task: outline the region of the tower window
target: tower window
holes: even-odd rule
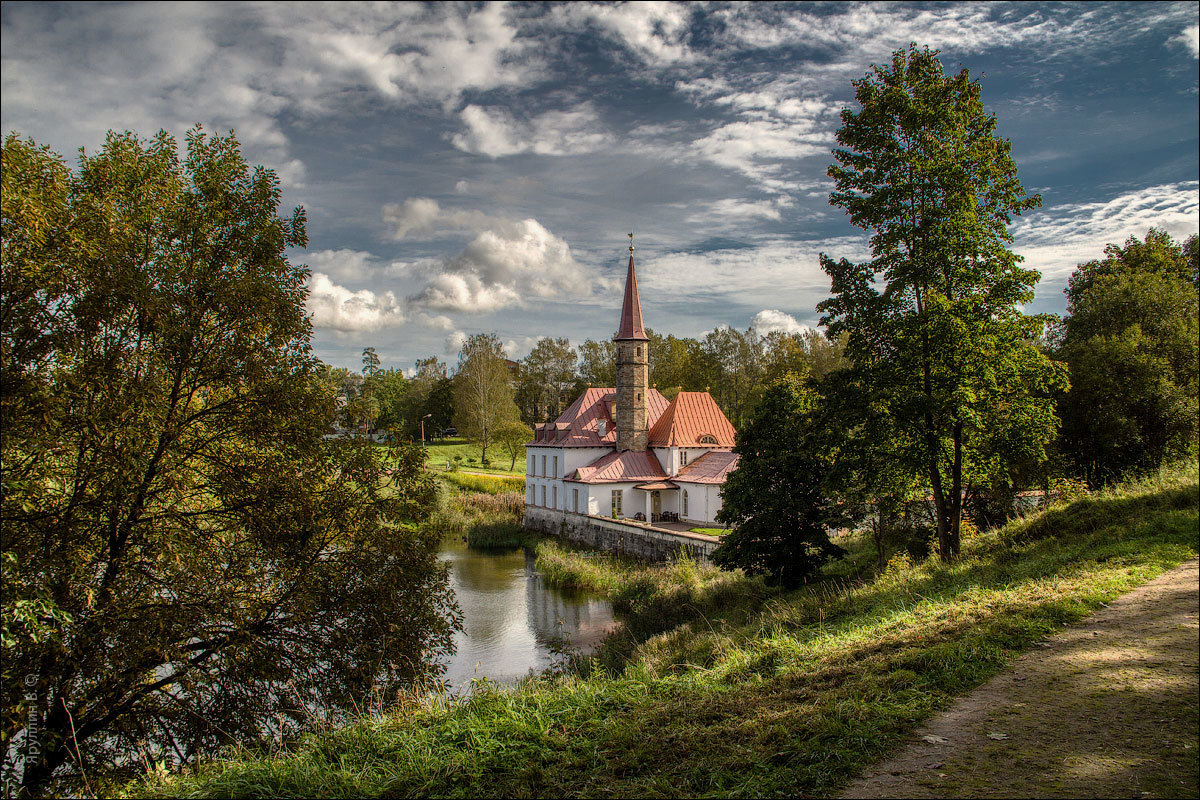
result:
[[[642,393],[638,392],[636,396],[637,402],[641,402],[642,400]]]

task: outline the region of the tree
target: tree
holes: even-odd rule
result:
[[[835,502],[830,500],[824,484],[835,450],[829,447],[817,407],[819,397],[796,376],[788,375],[768,387],[746,425],[738,432],[735,451],[740,457],[737,469],[730,474],[722,491],[722,507],[717,516],[719,522],[734,526],[711,556],[713,563],[727,569],[739,567],[752,574],[762,574],[771,582],[790,587],[800,585],[826,560],[844,551],[829,541],[827,530],[841,519]]]
[[[272,171],[246,168],[235,137],[208,137],[194,128],[181,161],[174,140],[164,132],[147,142],[131,134],[110,134],[99,153],[82,156],[74,173],[58,155],[12,135],[3,142],[0,364],[3,482],[0,510],[4,556],[3,716],[0,749],[9,776],[35,722],[42,757],[26,761],[19,777],[29,794],[45,793],[54,779],[72,794],[75,779],[141,771],[144,759],[189,762],[232,741],[264,744],[294,736],[315,713],[331,716],[436,673],[435,659],[451,651],[456,612],[445,566],[437,561],[437,537],[399,524],[426,514],[437,490],[423,468],[423,454],[400,451],[392,488],[375,449],[356,441],[322,440],[336,413],[336,399],[311,351],[304,306],[307,271],[288,262],[285,249],[306,245],[304,212],[277,217],[281,189]]]
[[[514,469],[517,458],[523,456],[525,444],[533,440],[533,429],[518,420],[512,420],[500,424],[497,428],[495,434],[495,439],[504,453],[510,455],[510,471]]]
[[[476,334],[468,338],[460,350],[459,366],[453,385],[456,427],[465,435],[481,445],[481,462],[487,464],[487,450],[501,424],[519,418],[519,412],[514,402],[509,373],[499,339],[495,334]]]
[[[374,347],[368,347],[363,350],[362,363],[363,364],[362,371],[364,375],[369,377],[379,370],[380,366],[380,360],[376,352]]]
[[[616,351],[615,344],[610,340],[599,341],[587,339],[579,347],[579,359],[578,366],[580,377],[587,386],[598,387],[615,387],[616,375]]]
[[[1170,456],[1180,456],[1197,446],[1198,342],[1196,268],[1196,235],[1179,245],[1164,231],[1151,229],[1143,242],[1131,236],[1122,247],[1112,244],[1105,248],[1106,258],[1081,264],[1073,274],[1066,291],[1068,302],[1059,355],[1069,363],[1073,386],[1059,401],[1063,422],[1063,449],[1073,458],[1090,484],[1097,485],[1119,478],[1125,471],[1153,469]]]
[[[561,412],[564,401],[570,402],[568,396],[575,383],[576,353],[566,338],[552,339],[547,337],[539,340],[530,353],[521,363],[515,397],[524,421],[531,424],[553,420]]]
[[[958,554],[963,493],[1006,467],[1007,458],[1040,459],[1057,423],[1049,393],[1064,379],[1061,370],[1034,347],[1044,320],[1023,315],[1018,306],[1032,300],[1038,272],[1020,267],[1020,257],[1009,251],[1011,216],[1040,205],[1040,197],[1024,195],[1008,141],[995,136],[996,117],[984,111],[979,83],[966,70],[946,76],[935,51],[913,47],[854,83],[860,110],[844,109],[830,176],[836,181],[830,204],[846,209],[852,224],[871,231],[872,260],[858,265],[821,256],[822,266],[832,279],[833,296],[819,305],[831,336],[847,335],[847,354],[860,376],[868,402],[882,402],[907,434],[908,447],[898,454],[912,471],[923,473],[935,504],[940,556],[946,560]],[[1003,441],[1003,453],[991,446]]]
[[[403,413],[406,396],[408,392],[408,381],[401,370],[395,369],[373,371],[367,380],[371,394],[378,404],[379,412],[373,424],[376,429],[402,428],[403,424]]]

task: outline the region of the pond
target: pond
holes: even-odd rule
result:
[[[561,658],[562,642],[577,652],[591,652],[616,625],[610,604],[604,599],[549,587],[534,568],[534,556],[524,551],[472,551],[457,537],[444,541],[439,556],[451,565],[451,584],[464,617],[464,630],[455,635],[456,654],[448,660],[445,682],[456,692],[469,688],[472,678],[486,678],[511,684],[532,672],[541,672]]]

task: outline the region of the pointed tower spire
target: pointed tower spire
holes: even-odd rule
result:
[[[648,443],[648,341],[643,324],[633,256],[632,232],[630,235],[630,254],[620,326],[614,337],[616,348],[616,416],[616,450],[646,450]]]
[[[643,324],[633,254],[633,233],[629,233],[630,242],[629,249],[630,253],[620,325],[613,339],[617,341],[626,340],[637,340],[648,341]]]

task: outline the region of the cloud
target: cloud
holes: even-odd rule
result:
[[[751,321],[750,326],[761,336],[766,336],[774,332],[780,332],[789,334],[800,333],[811,329],[796,320],[793,316],[779,310],[771,309],[764,309],[756,314]]]
[[[540,337],[532,336],[525,336],[518,339],[508,339],[502,346],[502,350],[509,359],[517,360],[520,354],[528,354],[537,343]]]
[[[444,353],[451,355],[459,353],[462,347],[468,339],[466,333],[460,330],[456,330],[445,338],[444,345]]]
[[[400,325],[406,320],[402,305],[392,292],[376,293],[366,289],[354,291],[332,282],[328,275],[314,272],[312,276],[307,306],[314,327],[331,329],[342,332],[367,331]]]
[[[1186,181],[1133,190],[1104,201],[1047,206],[1019,220],[1013,227],[1014,250],[1026,257],[1025,265],[1042,271],[1044,278],[1059,279],[1070,273],[1077,265],[1102,256],[1106,244],[1124,242],[1131,234],[1142,238],[1151,227],[1163,228],[1179,241],[1200,231],[1200,181]]]
[[[378,267],[375,257],[370,252],[348,249],[320,250],[305,254],[303,260],[314,274],[323,274],[332,280],[344,283],[355,283],[363,281],[372,275]]]
[[[436,265],[428,265],[425,270],[432,274],[425,286],[408,300],[417,306],[438,311],[484,312],[524,305],[531,298],[552,299],[587,296],[593,290],[582,267],[575,259],[568,244],[532,218],[516,221],[475,212],[442,209],[433,201],[416,198],[385,212],[385,216],[395,227],[396,233],[431,232],[446,226],[471,225],[482,228],[459,254]]]
[[[558,25],[570,29],[598,29],[601,34],[622,44],[644,63],[653,66],[666,66],[693,61],[697,56],[688,43],[693,12],[691,7],[682,3],[662,2],[636,2],[617,5],[606,3],[573,3],[557,7],[552,15]]]
[[[1185,29],[1179,34],[1168,41],[1171,43],[1176,43],[1182,46],[1189,51],[1193,58],[1200,58],[1200,25],[1193,24]]]
[[[590,152],[604,148],[613,141],[613,136],[605,130],[593,106],[589,103],[584,103],[569,111],[549,111],[528,120],[517,120],[504,108],[485,108],[475,105],[468,105],[459,113],[466,130],[453,135],[451,140],[455,147],[469,153],[480,154],[495,158],[530,152],[537,154],[558,156]]]
[[[149,5],[5,6],[3,21],[3,127],[37,134],[59,152],[71,152],[81,144],[95,150],[109,129],[132,130],[147,135],[162,127],[178,135],[200,120],[209,130],[235,129],[249,159],[274,167],[284,184],[295,188],[306,183],[308,170],[293,150],[280,118],[330,116],[355,110],[364,100],[400,105],[427,101],[455,107],[464,93],[530,85],[544,69],[531,39],[520,37],[505,5],[341,4],[228,4],[182,3]]]

